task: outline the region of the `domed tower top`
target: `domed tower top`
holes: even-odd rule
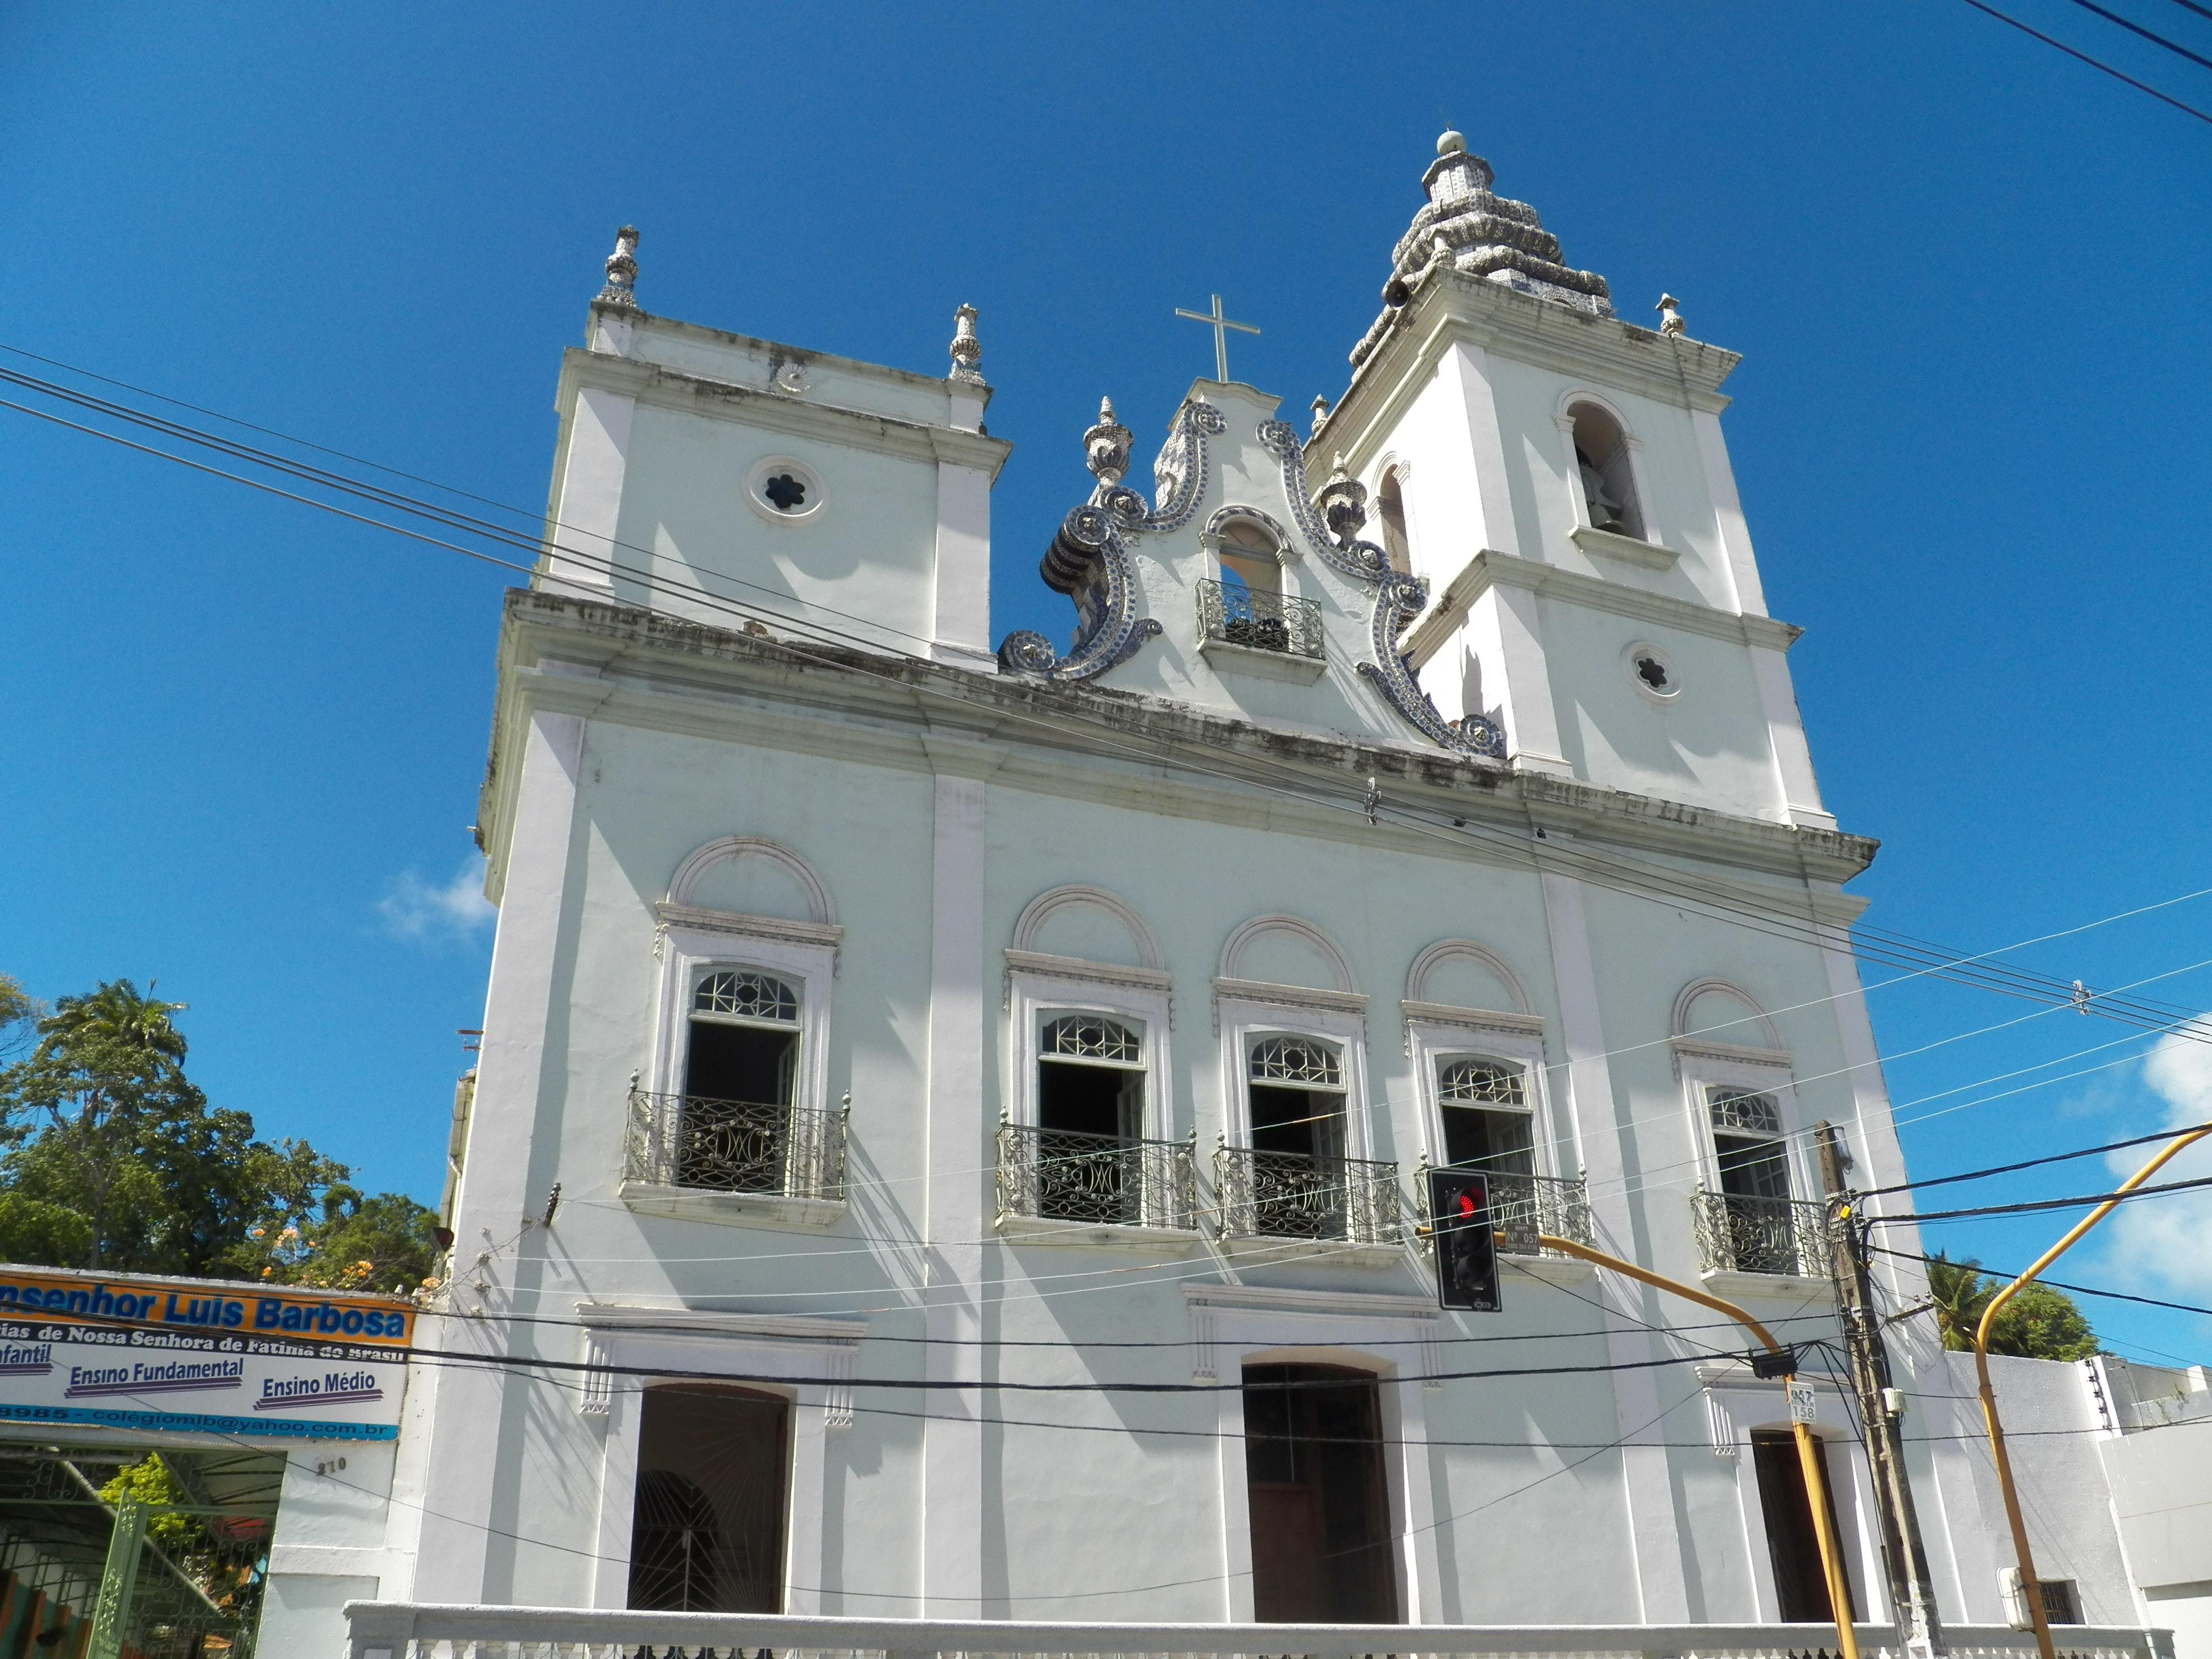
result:
[[[1468,152],[1462,134],[1448,130],[1437,140],[1437,156],[1423,175],[1427,200],[1393,251],[1393,274],[1382,290],[1386,309],[1351,356],[1359,366],[1380,343],[1395,312],[1407,304],[1431,268],[1445,264],[1534,295],[1600,316],[1613,315],[1604,277],[1564,265],[1559,240],[1544,229],[1532,206],[1492,193],[1494,172],[1486,160]]]

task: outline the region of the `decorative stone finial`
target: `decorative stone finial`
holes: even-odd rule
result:
[[[618,228],[614,252],[605,261],[605,282],[594,302],[635,309],[635,288],[637,264],[635,255],[640,234],[634,226]]]
[[[1085,431],[1083,437],[1088,470],[1106,486],[1117,484],[1127,471],[1133,435],[1128,428],[1117,423],[1109,398],[1102,398],[1097,422]]]
[[[1660,333],[1668,337],[1682,337],[1685,333],[1685,324],[1678,308],[1678,302],[1671,295],[1662,294],[1655,307],[1661,314]]]
[[[956,381],[977,385],[983,385],[983,378],[976,366],[982,352],[973,325],[978,314],[975,307],[963,303],[956,311],[956,334],[948,349],[954,363],[948,377]]]
[[[1367,495],[1366,487],[1348,477],[1342,453],[1335,455],[1332,475],[1320,493],[1320,507],[1329,532],[1337,538],[1340,546],[1348,546],[1366,520],[1365,503]]]
[[[1312,436],[1317,437],[1328,421],[1330,411],[1328,401],[1324,396],[1317,395],[1313,400],[1311,404],[1312,416],[1310,433]]]
[[[1607,286],[1601,276],[1565,266],[1558,240],[1545,230],[1534,208],[1493,193],[1494,173],[1486,160],[1468,152],[1462,135],[1448,130],[1437,141],[1437,155],[1421,179],[1427,198],[1393,251],[1391,272],[1382,290],[1385,308],[1351,356],[1355,369],[1366,364],[1401,319],[1400,315],[1423,284],[1447,269],[1600,317],[1613,316]]]

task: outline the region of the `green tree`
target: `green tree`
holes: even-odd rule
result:
[[[0,1072],[0,1260],[116,1271],[254,1277],[330,1287],[383,1290],[417,1285],[433,1271],[437,1256],[432,1212],[398,1194],[368,1198],[349,1183],[349,1170],[299,1140],[258,1141],[248,1113],[211,1106],[183,1071],[188,1045],[172,1018],[185,1005],[164,1002],[119,979],[82,996],[65,997],[34,1023],[36,1040],[27,1056]],[[38,1016],[13,980],[0,980],[0,1023]]]
[[[2049,1286],[2033,1283],[2008,1301],[1993,1322],[1988,1346],[1991,1353],[2059,1360],[2089,1358],[2100,1350],[2090,1322],[2070,1297]],[[1975,1330],[2002,1283],[1981,1273],[1978,1260],[1969,1257],[1954,1262],[1941,1253],[1927,1259],[1931,1291],[1943,1346],[1954,1351],[1971,1351]]]
[[[20,981],[13,976],[0,973],[0,1060],[9,1060],[28,1047],[33,1037],[36,1021],[45,1012],[24,990]]]
[[[134,1156],[142,1148],[207,1115],[204,1100],[183,1075],[184,1038],[170,1018],[184,1006],[140,994],[130,981],[118,979],[83,996],[64,997],[37,1025],[38,1040],[28,1058],[8,1068],[0,1096],[9,1151],[7,1186],[31,1206],[20,1217],[41,1240],[51,1244],[64,1237],[54,1206],[73,1211],[86,1223],[81,1265],[98,1269],[118,1254],[143,1255],[146,1232],[161,1222],[147,1206],[155,1172]]]
[[[434,1273],[441,1253],[435,1236],[436,1213],[404,1195],[388,1193],[368,1197],[344,1182],[342,1177],[324,1188],[313,1210],[285,1211],[252,1226],[224,1261],[222,1270],[228,1274],[320,1288],[404,1293],[420,1288]]]

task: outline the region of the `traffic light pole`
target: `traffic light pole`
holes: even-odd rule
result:
[[[2014,1545],[2021,1589],[2041,1659],[2057,1659],[2003,1434],[1988,1363],[1987,1346],[1996,1318],[2005,1304],[2105,1218],[2130,1193],[2185,1148],[2212,1135],[2212,1127],[2180,1133],[2021,1273],[1991,1297],[1975,1330],[1973,1342],[1979,1394],[2005,1512]]]
[[[1792,1428],[1843,1659],[1860,1659],[1850,1611],[1849,1589],[1834,1533],[1820,1453],[1808,1425],[1792,1412]],[[1773,1356],[1790,1355],[1759,1321],[1732,1303],[1575,1241],[1548,1235],[1537,1236],[1538,1246],[1589,1261],[1727,1316],[1746,1327]],[[1784,1376],[1785,1391],[1791,1379]]]
[[[1857,1397],[1883,1543],[1884,1562],[1902,1644],[1912,1655],[1942,1655],[1944,1648],[1933,1586],[1905,1466],[1901,1416],[1887,1407],[1892,1375],[1853,1209],[1844,1187],[1840,1150],[1832,1125],[1823,1121],[1814,1131],[1824,1191],[1829,1200],[1828,1238],[1831,1264],[1842,1315],[1852,1385]]]

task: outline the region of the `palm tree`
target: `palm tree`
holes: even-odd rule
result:
[[[52,1013],[39,1023],[39,1054],[66,1049],[79,1052],[96,1044],[113,1044],[173,1063],[181,1063],[187,1042],[169,1018],[189,1006],[154,999],[152,982],[143,995],[129,979],[103,982],[92,994],[60,998]]]
[[[1973,1334],[1995,1287],[1983,1278],[1978,1260],[1968,1258],[1955,1263],[1940,1252],[1926,1259],[1930,1291],[1943,1347],[1964,1352],[1972,1348]]]

